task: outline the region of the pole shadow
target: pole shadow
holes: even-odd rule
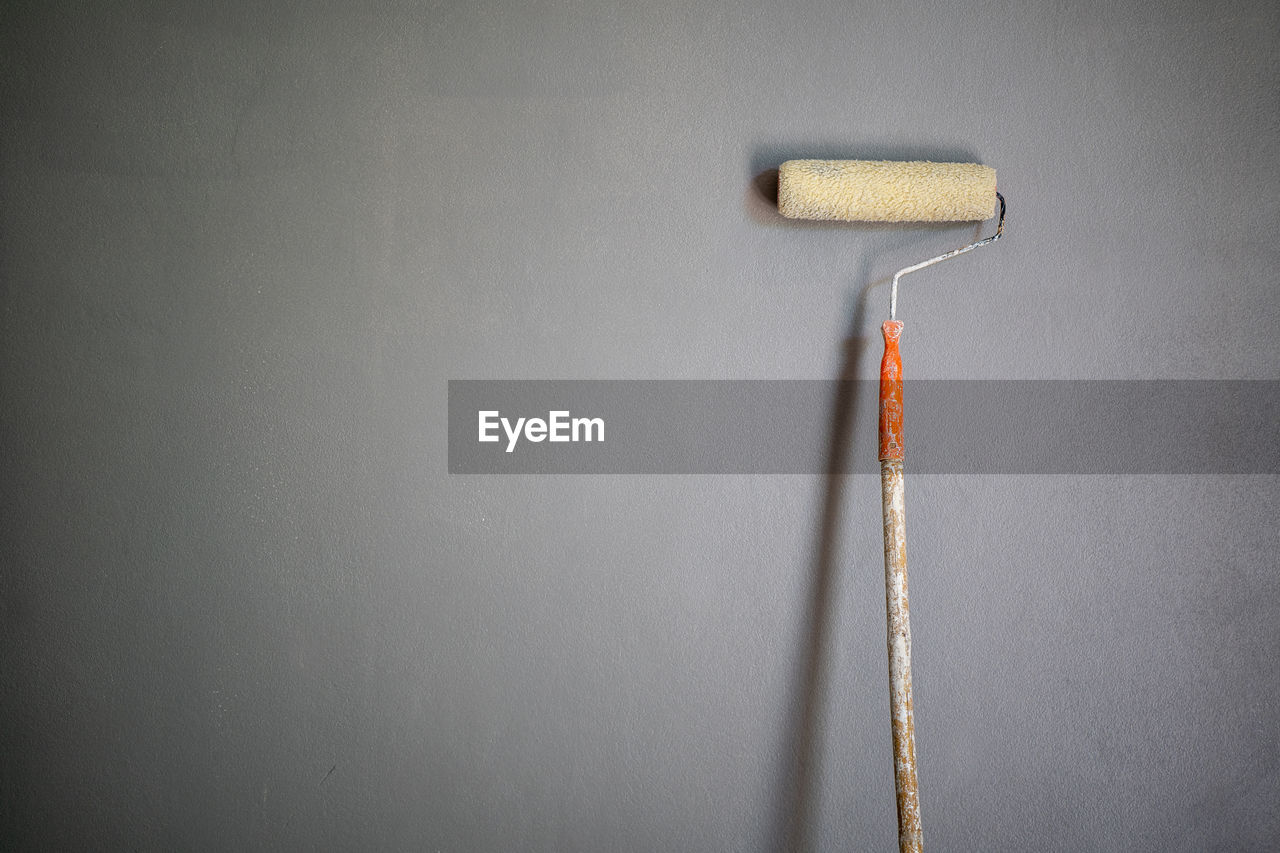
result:
[[[812,835],[820,792],[823,728],[823,714],[829,687],[830,636],[836,606],[835,595],[838,569],[841,563],[839,549],[847,514],[844,510],[846,488],[854,467],[850,457],[860,413],[857,377],[872,336],[862,332],[870,290],[882,282],[866,282],[868,261],[864,261],[856,281],[864,282],[858,290],[852,310],[848,333],[843,342],[843,358],[829,415],[830,425],[823,479],[823,494],[802,637],[802,646],[783,758],[781,793],[776,849],[800,853],[814,848]]]

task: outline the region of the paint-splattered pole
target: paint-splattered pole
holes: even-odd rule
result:
[[[879,426],[886,583],[887,638],[890,681],[891,715],[900,853],[921,853],[922,841],[915,753],[911,669],[911,647],[906,566],[904,477],[903,468],[903,393],[901,361],[898,346],[903,326],[900,321],[891,320],[884,323],[885,352],[881,367]]]

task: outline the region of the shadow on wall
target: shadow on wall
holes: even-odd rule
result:
[[[793,699],[787,731],[788,746],[782,753],[789,763],[782,770],[776,834],[780,850],[801,851],[812,849],[811,829],[818,797],[817,783],[821,776],[821,715],[828,689],[828,649],[836,568],[840,562],[839,547],[844,517],[844,497],[850,469],[846,464],[858,419],[856,384],[851,381],[841,381],[832,402],[821,514],[815,546],[801,652],[794,677]],[[866,282],[865,264],[856,281],[862,281],[851,317],[850,330],[844,341],[840,380],[853,380],[858,376],[860,363],[868,348],[869,336],[861,334],[871,282]]]

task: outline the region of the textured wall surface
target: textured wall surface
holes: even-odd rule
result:
[[[0,643],[0,845],[7,849],[760,850],[889,850],[895,842],[878,479],[874,476],[449,476],[445,442],[447,379],[874,378],[890,273],[971,238],[973,227],[803,226],[781,220],[769,202],[770,170],[793,156],[974,160],[996,166],[1010,209],[1006,239],[905,286],[903,351],[912,379],[1280,379],[1276,233],[1280,220],[1280,8],[1270,2],[650,2],[582,0],[395,2],[46,2],[0,8]],[[906,475],[921,802],[926,845],[937,850],[1264,850],[1280,846],[1280,477]],[[831,432],[875,423],[874,411],[836,415]]]

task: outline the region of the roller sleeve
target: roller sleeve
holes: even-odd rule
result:
[[[788,218],[816,220],[911,222],[916,221],[978,221],[994,216],[996,200],[996,172],[994,168],[970,163],[953,163],[844,160],[790,160],[779,166],[778,211]]]

